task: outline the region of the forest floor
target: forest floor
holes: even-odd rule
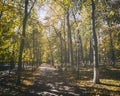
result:
[[[81,67],[80,71],[79,75],[80,73],[80,79],[78,80],[76,80],[76,73],[71,72],[67,72],[65,73],[65,77],[69,79],[72,83],[74,80],[75,85],[78,86],[79,86],[79,87],[82,91],[83,92],[85,93],[83,94],[88,94],[84,96],[120,96],[120,63],[117,63],[115,67],[113,67],[109,65],[100,65],[99,72],[100,70],[99,74],[100,72],[100,84],[93,84],[92,79],[93,81],[93,68],[92,66],[82,67]]]
[[[23,83],[24,84],[16,85],[14,80],[12,76],[11,80],[13,81],[11,84],[10,79],[6,79],[9,77],[3,78],[4,79],[0,81],[1,82],[0,87],[0,96],[80,96],[78,95],[83,94],[81,90],[79,90],[79,87],[73,85],[66,81],[65,77],[63,77],[62,73],[61,73],[53,67],[50,66],[46,64],[42,64],[38,69],[37,71],[30,75],[29,71],[28,74],[23,74],[25,75],[22,81]]]
[[[93,85],[92,81],[93,71],[92,73],[92,68],[81,68],[80,71],[80,80],[76,80],[76,73],[74,72],[68,71],[64,71],[62,72],[49,65],[45,64],[42,64],[33,74],[30,70],[23,72],[22,79],[22,84],[16,85],[15,80],[16,82],[16,78],[12,74],[8,76],[0,78],[0,96],[120,96],[120,66],[114,67],[115,68],[108,66],[109,67],[100,66],[101,69],[100,72],[101,73],[100,78],[101,84],[99,84]]]

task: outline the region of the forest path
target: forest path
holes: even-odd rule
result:
[[[82,92],[80,91],[78,87],[71,85],[67,82],[64,76],[57,70],[53,67],[50,66],[46,64],[42,64],[39,68],[39,72],[38,70],[37,75],[32,86],[29,88],[28,93],[29,96],[81,96]]]

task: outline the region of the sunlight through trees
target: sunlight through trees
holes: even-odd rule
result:
[[[15,83],[19,84],[23,82],[23,77],[24,71],[28,70],[33,73],[37,70],[40,65],[44,63],[53,66],[61,72],[67,72],[72,74],[76,81],[82,81],[82,75],[89,77],[88,74],[92,77],[89,78],[90,81],[92,79],[93,84],[99,84],[104,81],[102,76],[103,74],[103,70],[109,66],[113,66],[109,68],[117,68],[119,64],[120,60],[120,0],[0,0],[0,69],[1,75],[3,71],[9,71],[9,76],[14,70]],[[84,74],[85,69],[86,73]],[[91,73],[90,75],[89,70]]]

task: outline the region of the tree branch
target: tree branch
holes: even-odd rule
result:
[[[31,11],[33,8],[35,4],[36,0],[35,0],[32,5],[28,13],[28,17],[30,15]]]

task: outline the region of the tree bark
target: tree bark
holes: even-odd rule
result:
[[[66,44],[67,46],[66,41],[66,33],[65,26],[66,26],[65,22],[66,18],[65,20],[65,13],[64,15],[64,23],[63,28],[64,40],[64,58],[65,68],[67,68],[68,59],[67,54],[67,49]]]
[[[112,66],[115,66],[115,56],[113,43],[112,37],[112,33],[110,29],[109,31],[109,35],[110,41],[110,62]]]
[[[73,69],[74,68],[73,65],[73,54],[72,41],[71,32],[71,28],[69,20],[69,9],[67,12],[67,22],[68,34],[68,47],[69,51],[68,49],[69,53],[69,59],[70,67],[71,65]]]
[[[96,84],[100,83],[99,76],[99,70],[98,57],[98,45],[96,33],[95,28],[95,5],[94,0],[91,0],[92,14],[91,13],[92,17],[92,21],[91,19],[92,23],[92,32],[93,38],[92,36],[93,41],[92,39],[93,43],[93,56],[94,62],[93,60],[94,66],[94,72],[93,83]]]
[[[24,14],[23,24],[22,31],[22,35],[20,44],[20,48],[19,55],[18,64],[17,77],[17,83],[20,83],[21,82],[21,78],[22,66],[22,57],[24,46],[25,39],[26,27],[28,15],[28,11],[26,10],[28,10],[28,6],[29,2],[28,1],[30,0],[25,0],[25,7],[24,11],[25,9]]]
[[[83,47],[81,35],[79,35],[80,47],[80,62],[82,65],[83,61]]]
[[[63,65],[62,62],[63,64],[63,46],[62,37],[61,33],[59,33],[60,37],[59,35],[60,39],[60,51],[61,57],[60,55],[61,60],[60,58],[61,67],[62,69]]]
[[[93,63],[93,54],[92,41],[90,37],[90,43],[89,56],[89,64],[92,65]]]

